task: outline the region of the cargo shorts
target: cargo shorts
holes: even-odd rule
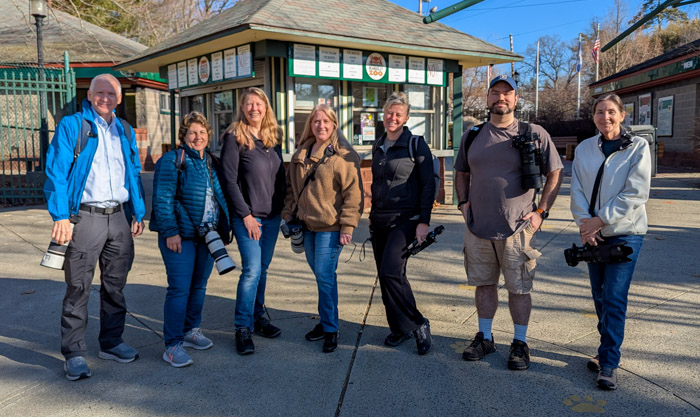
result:
[[[464,256],[464,264],[468,279],[468,284],[474,286],[498,285],[500,274],[504,273],[505,287],[510,293],[519,294],[528,294],[532,289],[532,282],[535,275],[536,259],[542,254],[532,246],[536,242],[534,237],[536,230],[529,224],[522,230],[503,240],[490,240],[477,237],[466,227],[463,250]]]

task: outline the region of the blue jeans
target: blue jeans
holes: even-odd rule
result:
[[[307,261],[316,278],[318,290],[318,310],[324,332],[337,332],[339,319],[338,312],[338,297],[337,276],[336,272],[338,261],[342,247],[339,242],[340,232],[315,232],[304,230],[304,248]]]
[[[166,348],[183,341],[184,334],[194,328],[200,327],[203,305],[205,297],[207,282],[211,273],[214,262],[205,243],[191,240],[181,240],[182,249],[180,253],[174,252],[167,248],[165,236],[159,235],[158,244],[166,269],[168,285],[164,309],[164,320],[163,329]]]
[[[261,235],[259,240],[254,240],[249,237],[243,221],[239,216],[234,216],[233,223],[234,233],[242,261],[242,271],[238,282],[235,312],[235,326],[236,330],[243,328],[253,330],[254,320],[264,315],[265,294],[267,271],[272,259],[279,231],[281,217],[279,215],[269,218],[255,218],[261,225],[260,229]]]
[[[592,294],[598,320],[598,329],[600,336],[600,344],[598,352],[600,366],[613,369],[618,367],[620,359],[620,348],[623,342],[628,297],[628,293],[636,263],[643,243],[644,235],[629,235],[606,238],[604,243],[617,243],[626,242],[628,246],[632,248],[634,252],[628,257],[633,261],[626,263],[588,263]]]

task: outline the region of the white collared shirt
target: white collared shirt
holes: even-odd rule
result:
[[[121,145],[121,140],[116,125],[116,115],[113,115],[112,120],[109,124],[92,109],[98,136],[98,144],[87,179],[82,197],[81,203],[103,208],[115,206],[128,201],[129,195],[125,185],[125,163]],[[95,140],[94,137],[88,140]]]

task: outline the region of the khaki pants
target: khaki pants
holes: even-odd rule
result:
[[[464,242],[464,263],[469,285],[478,286],[497,285],[502,271],[505,281],[505,287],[510,293],[519,294],[526,294],[530,292],[535,274],[536,260],[542,254],[531,246],[535,241],[534,235],[536,231],[529,224],[525,229],[503,240],[491,240],[479,238],[470,232],[469,227],[466,227]]]

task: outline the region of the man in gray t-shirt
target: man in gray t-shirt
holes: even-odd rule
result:
[[[476,286],[476,303],[479,325],[479,331],[472,342],[464,351],[463,358],[472,361],[482,359],[484,355],[496,351],[491,329],[498,303],[497,291],[500,273],[504,275],[505,287],[509,292],[509,306],[514,325],[514,338],[511,345],[508,366],[514,370],[528,369],[530,359],[526,336],[531,308],[530,293],[536,260],[541,254],[532,247],[535,233],[546,218],[559,190],[563,165],[548,133],[541,126],[530,124],[531,133],[539,135],[542,158],[542,171],[546,177],[539,205],[535,205],[535,189],[523,189],[520,150],[513,146],[513,138],[519,134],[519,124],[513,113],[518,99],[517,86],[511,77],[503,75],[492,79],[486,100],[492,118],[482,126],[470,146],[465,146],[469,132],[465,133],[455,164],[457,191],[460,209],[466,221],[464,249],[465,267],[470,285]]]

